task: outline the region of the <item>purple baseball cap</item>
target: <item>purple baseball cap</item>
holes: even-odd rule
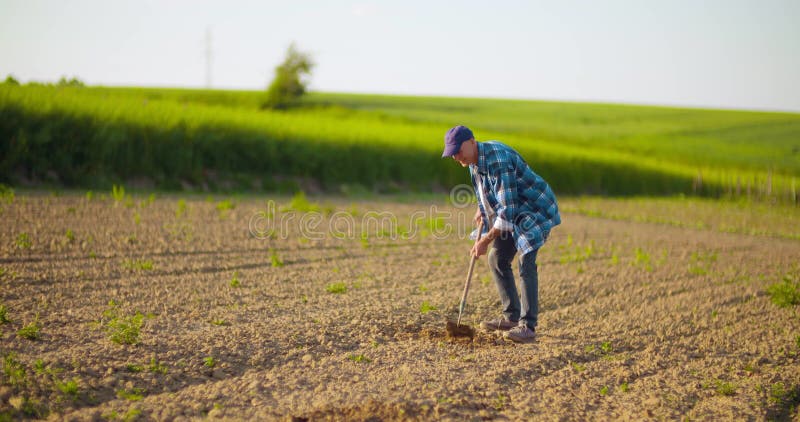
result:
[[[462,143],[473,138],[473,134],[471,130],[465,126],[461,125],[452,128],[444,135],[444,150],[441,158],[453,156],[460,150]]]

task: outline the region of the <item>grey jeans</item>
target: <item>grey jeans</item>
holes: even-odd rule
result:
[[[521,296],[518,292],[512,269],[512,261],[517,251],[513,236],[509,233],[504,233],[499,237],[493,240],[493,247],[488,254],[488,259],[493,278],[498,289],[505,318],[512,321],[520,321],[520,325],[524,324],[533,329],[536,328],[538,315],[538,270],[536,262],[537,250],[527,253],[519,258],[519,269],[522,280]]]

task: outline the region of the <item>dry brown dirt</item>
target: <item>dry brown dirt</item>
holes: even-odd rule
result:
[[[473,340],[446,339],[445,320],[455,317],[467,268],[470,242],[459,227],[443,236],[434,232],[443,223],[457,224],[464,210],[438,203],[436,210],[454,215],[431,225],[431,203],[326,199],[319,213],[276,211],[266,221],[287,221],[288,234],[265,238],[250,231],[251,219],[266,208],[266,198],[232,200],[232,209],[219,199],[160,197],[151,202],[144,196],[118,202],[104,196],[27,194],[1,206],[0,299],[9,321],[1,325],[0,418],[41,417],[88,420],[224,418],[238,420],[423,420],[737,419],[796,418],[800,392],[800,312],[798,306],[780,307],[771,302],[767,287],[785,278],[797,281],[800,241],[566,214],[539,255],[540,317],[537,342],[520,346],[480,330]],[[499,300],[484,259],[476,267],[465,319],[470,326],[499,315]],[[300,230],[310,224],[303,216],[320,215],[319,230],[335,220],[341,228],[354,221],[353,231],[309,240]],[[136,344],[114,343],[112,322],[129,320],[138,312],[143,314]],[[364,229],[369,210],[393,214],[400,229]],[[34,321],[40,328],[37,340],[25,339],[18,331]],[[407,239],[389,237],[416,228]]]

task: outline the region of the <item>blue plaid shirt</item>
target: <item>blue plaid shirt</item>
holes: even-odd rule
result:
[[[478,154],[477,164],[469,166],[473,186],[477,195],[480,199],[478,177],[484,190],[483,194],[488,204],[494,211],[495,216],[493,226],[502,231],[512,231],[520,255],[537,250],[545,243],[551,229],[561,223],[557,202],[554,194],[549,185],[529,167],[522,157],[511,148],[497,141],[477,142]],[[479,206],[484,219],[484,227],[486,227],[486,211],[483,204],[479,199]]]

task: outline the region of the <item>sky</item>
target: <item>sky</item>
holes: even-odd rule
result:
[[[207,87],[256,90],[266,88],[290,43],[311,55],[316,64],[308,87],[313,91],[582,101],[790,111],[800,112],[800,0],[606,0],[448,1],[426,0],[383,1],[95,0],[0,0],[0,79],[9,74],[21,81],[57,81],[61,76],[77,77],[90,85],[125,86]],[[207,59],[210,45],[210,73]]]

